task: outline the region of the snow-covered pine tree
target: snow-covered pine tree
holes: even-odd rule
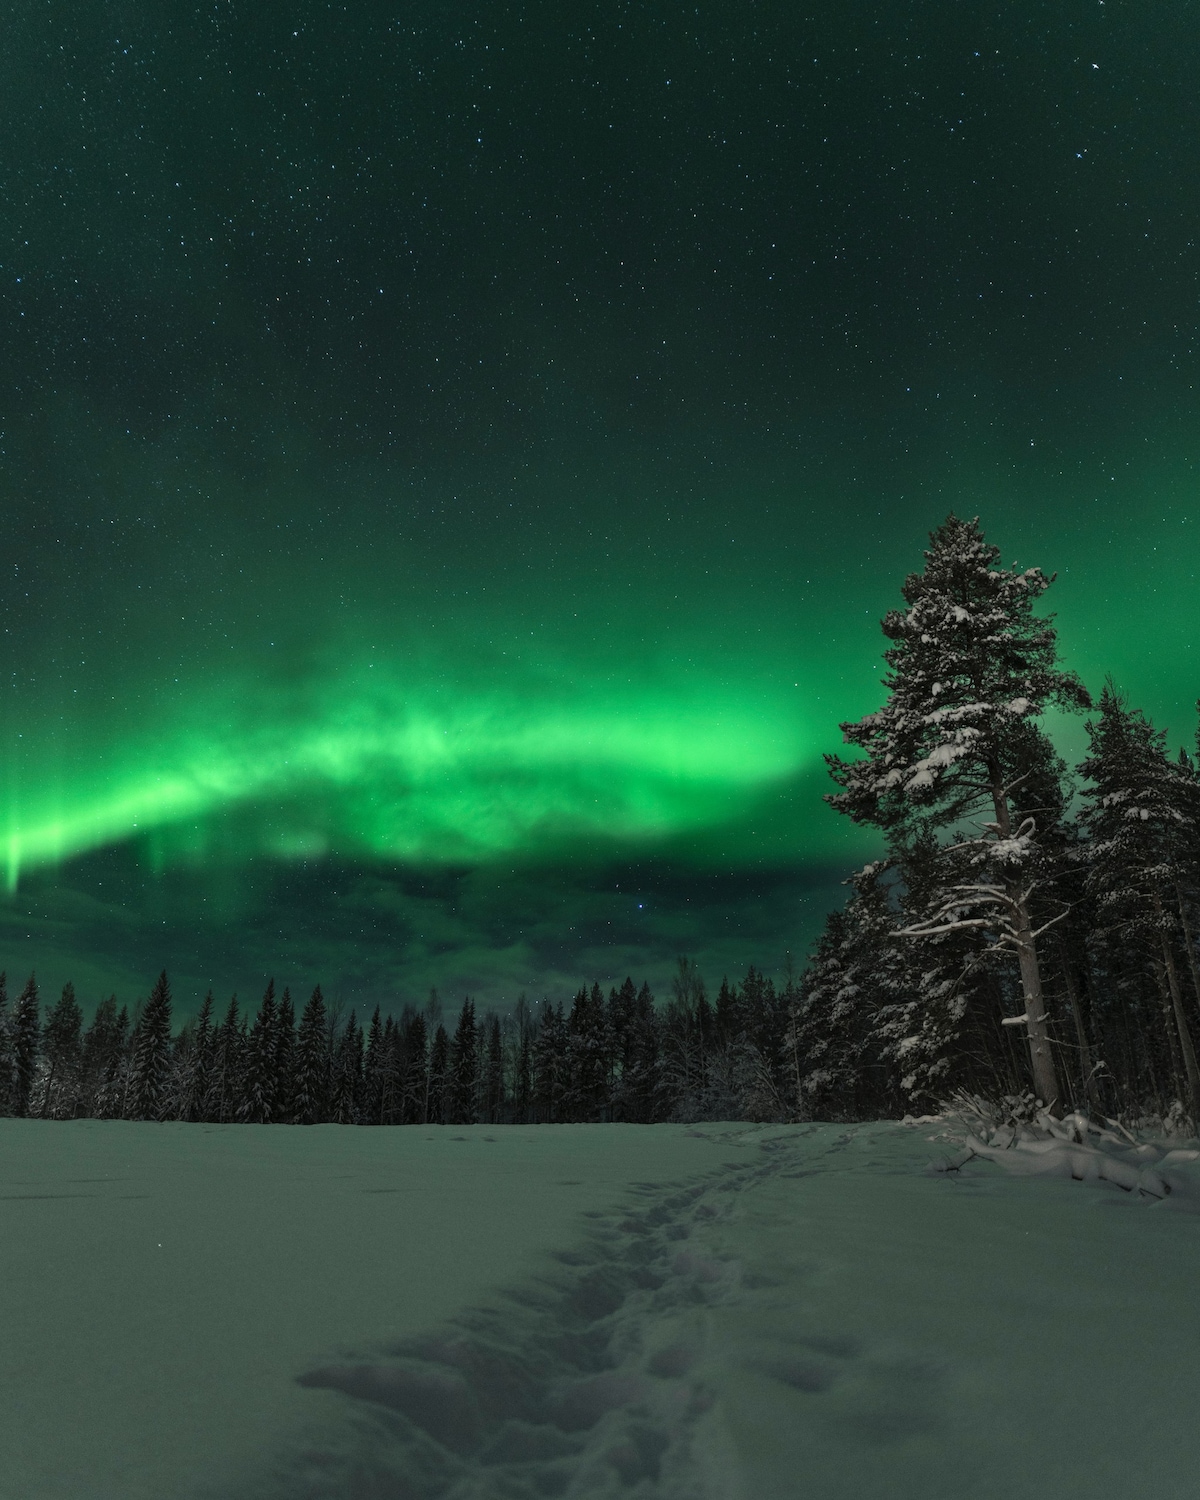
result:
[[[784,1046],[794,1118],[870,1118],[893,1113],[899,1100],[895,1061],[884,1056],[889,1016],[906,991],[898,979],[906,957],[894,940],[897,923],[883,879],[887,863],[872,862],[850,879],[853,891],[843,910],[831,912],[790,1007]]]
[[[505,1063],[506,1052],[500,1017],[492,1011],[485,1019],[484,1027],[485,1045],[484,1059],[480,1077],[481,1088],[480,1092],[481,1120],[490,1124],[500,1123],[506,1116]]]
[[[1035,929],[1030,910],[1031,864],[1038,838],[1037,819],[1013,820],[1013,785],[1006,773],[1007,749],[1015,726],[1053,706],[1075,710],[1089,706],[1088,694],[1076,676],[1058,667],[1055,632],[1049,619],[1034,616],[1033,607],[1053,581],[1036,568],[1020,571],[998,567],[999,549],[986,541],[978,522],[951,516],[932,533],[924,571],[909,576],[902,589],[906,609],[890,611],[884,620],[887,703],[862,720],[841,725],[846,742],[865,753],[861,760],[827,757],[831,775],[843,790],[827,798],[837,810],[892,835],[911,836],[917,828],[951,829],[985,813],[982,837],[974,841],[975,875],[946,890],[944,904],[924,922],[906,929],[912,938],[932,937],[949,930],[974,928],[1014,952],[1019,963],[1034,1089],[1049,1107],[1057,1106],[1061,1096],[1046,1023]]]
[[[160,1119],[166,1104],[171,1065],[171,990],[164,970],[156,982],[135,1029],[128,1090],[127,1117],[136,1120],[152,1121]]]
[[[351,1010],[344,1027],[333,1048],[331,1109],[331,1118],[335,1124],[359,1124],[364,1057],[364,1033],[357,1023],[355,1010]]]
[[[383,1105],[384,1043],[384,1027],[380,1008],[377,1004],[367,1030],[365,1047],[361,1115],[363,1124],[374,1125],[382,1123]]]
[[[476,1022],[474,1002],[468,996],[464,1001],[450,1046],[449,1055],[447,1089],[447,1124],[473,1124],[476,1119],[479,1067],[478,1032]]]
[[[610,1098],[610,1077],[613,1045],[605,999],[598,985],[594,983],[590,991],[584,985],[575,995],[567,1024],[563,1118],[574,1121],[601,1121],[608,1117]]]
[[[562,1005],[553,1006],[547,1001],[544,1005],[532,1047],[533,1099],[535,1118],[538,1123],[556,1123],[561,1121],[567,1078],[566,1064],[567,1032]]]
[[[36,1077],[41,1041],[41,1030],[38,986],[32,973],[16,1002],[12,1023],[13,1089],[12,1113],[21,1118],[29,1113],[31,1097]]]
[[[314,989],[301,1017],[297,1037],[295,1059],[294,1119],[300,1124],[323,1123],[327,1119],[330,1081],[330,1064],[325,1005],[319,984]]]
[[[246,1042],[245,1027],[236,994],[231,999],[225,1018],[217,1034],[211,1085],[211,1104],[206,1107],[206,1118],[223,1123],[235,1119],[240,1095],[242,1068]]]
[[[47,1015],[43,1035],[44,1073],[40,1114],[44,1117],[60,1119],[74,1117],[78,1100],[81,1051],[82,1014],[76,998],[73,984],[69,981],[64,985],[60,999]]]
[[[407,1017],[402,1026],[399,1087],[402,1123],[422,1124],[427,1121],[429,1076],[428,1067],[428,1034],[425,1014],[405,1008]]]
[[[276,1069],[278,1030],[278,1007],[275,999],[274,982],[270,979],[259,1010],[251,1027],[246,1047],[236,1118],[241,1122],[265,1124],[274,1120],[278,1079]]]
[[[216,1029],[213,1022],[214,996],[209,989],[198,1013],[193,1031],[191,1048],[189,1052],[182,1096],[180,1119],[197,1122],[207,1119],[206,1104],[209,1094],[216,1039]]]
[[[443,1024],[438,1022],[429,1051],[427,1092],[426,1097],[426,1119],[429,1124],[445,1124],[447,1098],[450,1040]]]
[[[1169,1039],[1184,1064],[1192,1120],[1200,1120],[1200,1070],[1176,960],[1176,946],[1183,937],[1178,899],[1200,830],[1196,823],[1190,779],[1167,753],[1165,731],[1157,730],[1142,712],[1131,708],[1109,680],[1101,694],[1098,718],[1087,725],[1091,751],[1079,768],[1091,785],[1085,790],[1081,822],[1088,835],[1087,858],[1088,879],[1103,926],[1128,944],[1144,944],[1169,999],[1167,1027],[1176,1029]]]
[[[294,1122],[295,1060],[296,1032],[294,1007],[289,989],[286,985],[279,1002],[276,1021],[276,1040],[274,1065],[275,1091],[273,1118],[276,1123],[290,1123]]]
[[[114,994],[100,1004],[84,1037],[83,1048],[84,1082],[83,1086],[84,1114],[103,1119],[119,1118],[123,1111],[126,1092],[126,1081],[130,1019],[127,1006],[118,1011]]]
[[[12,1016],[10,1015],[6,973],[0,971],[0,1117],[10,1114],[16,1090],[15,1059],[12,1031]]]

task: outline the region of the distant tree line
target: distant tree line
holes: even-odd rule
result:
[[[659,1008],[647,985],[581,988],[568,1007],[546,1003],[536,1012],[523,1000],[504,1018],[465,1000],[451,1028],[443,1024],[437,996],[421,1009],[406,1005],[397,1018],[376,1007],[364,1030],[353,1010],[343,1016],[315,988],[297,1019],[290,993],[269,985],[253,1016],[234,999],[219,1017],[211,993],[194,1019],[173,1035],[170,985],[164,972],[133,1018],[111,998],[101,1004],[87,1028],[71,983],[41,1021],[37,983],[31,977],[12,1006],[0,975],[0,1114],[60,1119],[84,1117],[198,1122],[374,1125],[696,1120],[703,1118],[784,1118],[796,1085],[787,1073],[783,1039],[799,995],[791,981],[782,988],[752,968],[740,985],[724,983],[712,1003],[693,964],[682,958],[670,1001]]]
[[[1037,569],[1002,568],[978,524],[951,516],[932,534],[924,568],[903,583],[904,606],[884,617],[885,705],[841,730],[854,756],[828,756],[834,809],[878,831],[887,852],[851,878],[846,906],[830,915],[803,975],[779,988],[755,969],[710,1002],[694,965],[682,958],[670,1000],[657,1007],[647,985],[581,989],[570,1005],[479,1016],[469,998],[449,1031],[436,1005],[359,1022],[327,1008],[317,988],[297,1021],[290,995],[269,988],[253,1018],[233,1003],[219,1019],[210,994],[196,1020],[173,1037],[166,974],[133,1019],[107,1000],[86,1031],[70,984],[42,1024],[32,978],[11,1007],[0,980],[0,1113],[146,1119],[361,1124],[880,1118],[926,1109],[959,1090],[1025,1105],[1200,1122],[1200,957],[1200,773],[1188,752],[1169,755],[1165,734],[1108,682],[1097,703],[1059,662],[1053,621],[1033,609],[1053,580]],[[1087,713],[1088,752],[1072,777],[1041,724],[1047,709]]]

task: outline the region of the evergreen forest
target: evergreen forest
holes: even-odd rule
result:
[[[1194,1040],[1200,1021],[1200,776],[1196,761],[1110,682],[1095,696],[1059,662],[1053,618],[1036,610],[1053,579],[1036,568],[1005,568],[977,522],[951,516],[932,533],[923,570],[904,581],[902,605],[883,618],[886,702],[841,730],[851,754],[828,756],[831,809],[877,831],[881,856],[849,878],[845,906],[830,914],[804,970],[781,986],[754,968],[711,998],[694,964],[682,957],[671,995],[658,1004],[646,984],[581,988],[570,1003],[479,1015],[470,999],[445,1023],[439,1001],[360,1021],[313,992],[300,1009],[270,984],[253,1014],[234,999],[220,1014],[210,993],[197,1016],[175,1032],[166,973],[132,1015],[110,997],[87,1025],[71,984],[44,1016],[35,979],[11,999],[0,975],[0,1114],[38,1117],[357,1125],[873,1119],[925,1113],[962,1092],[1020,1111],[1045,1106],[1190,1131],[1200,1117],[1200,1078]],[[1045,728],[1047,712],[1083,715],[1088,751],[1075,768],[1064,763]]]

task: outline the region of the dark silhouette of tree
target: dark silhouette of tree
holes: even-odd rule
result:
[[[447,1123],[456,1124],[475,1123],[479,1072],[478,1042],[474,1002],[468,997],[463,1004],[449,1050],[449,1071],[447,1091]]]
[[[215,1055],[217,1031],[213,1018],[215,1001],[210,989],[202,1003],[192,1033],[192,1042],[186,1064],[181,1101],[180,1119],[197,1123],[208,1118],[207,1113]]]
[[[279,1002],[276,1021],[275,1076],[275,1093],[273,1118],[276,1123],[292,1123],[295,1116],[295,1063],[296,1033],[294,1008],[289,989],[286,985]]]
[[[41,1114],[46,1118],[71,1119],[77,1109],[82,1045],[82,1014],[76,998],[73,984],[68,981],[64,986],[60,999],[47,1015],[43,1035],[43,1052],[45,1063],[45,1076],[43,1081]]]
[[[480,1116],[483,1121],[490,1124],[500,1123],[505,1117],[506,1102],[505,1079],[505,1044],[499,1016],[493,1012],[487,1016],[484,1026],[484,1044],[483,1061],[480,1073]]]
[[[384,1107],[384,1075],[386,1064],[384,1054],[384,1027],[381,1017],[380,1007],[376,1005],[368,1029],[365,1048],[361,1115],[363,1124],[377,1125],[382,1123]]]
[[[267,1124],[274,1118],[278,1081],[277,1073],[278,1011],[272,978],[269,982],[247,1040],[236,1114],[236,1118],[244,1123]]]
[[[320,985],[315,988],[301,1016],[296,1043],[294,1117],[297,1123],[309,1125],[326,1122],[329,1111],[331,1061],[330,1057],[326,1010]]]
[[[38,989],[35,976],[31,974],[16,1003],[12,1026],[13,1078],[13,1098],[12,1113],[20,1118],[29,1115],[31,1097],[36,1077],[41,1041],[41,1031]]]
[[[212,1104],[206,1112],[207,1117],[221,1123],[236,1119],[240,1099],[244,1052],[246,1045],[245,1023],[240,1013],[236,993],[232,998],[217,1037],[212,1080]]]
[[[355,1011],[351,1010],[344,1027],[336,1041],[333,1055],[331,1113],[333,1122],[340,1124],[355,1124],[359,1121],[364,1055],[364,1039],[362,1030],[357,1024]]]
[[[1091,752],[1079,768],[1092,784],[1084,793],[1086,806],[1081,819],[1089,840],[1086,848],[1089,888],[1096,899],[1103,933],[1144,952],[1162,992],[1165,1030],[1177,1072],[1183,1073],[1192,1121],[1200,1120],[1200,1072],[1176,954],[1185,939],[1181,915],[1181,895],[1200,830],[1195,816],[1191,777],[1166,754],[1165,737],[1140,711],[1131,709],[1110,681],[1101,695],[1098,719],[1087,724]]]
[[[567,1031],[562,1005],[552,1006],[547,1000],[543,1007],[532,1050],[534,1113],[537,1123],[560,1123],[563,1118],[563,1103],[568,1081],[567,1058]]]
[[[427,1025],[425,1015],[419,1012],[410,1012],[403,1023],[400,1059],[400,1087],[402,1119],[404,1123],[426,1124],[428,1114],[429,1072]]]
[[[562,1118],[577,1121],[600,1121],[610,1117],[613,1041],[609,1025],[609,1013],[602,991],[595,983],[590,991],[584,986],[575,995],[567,1022],[564,1052],[564,1084],[562,1092]]]
[[[435,1032],[429,1056],[427,1096],[427,1122],[433,1124],[443,1124],[446,1119],[446,1114],[450,1064],[450,1041],[444,1026],[439,1023]]]
[[[168,1088],[171,1066],[171,993],[167,976],[164,970],[155,985],[134,1031],[128,1095],[127,1114],[130,1119],[149,1121],[161,1119],[168,1101]]]
[[[15,1048],[13,1030],[14,1021],[10,1014],[7,987],[7,975],[0,970],[0,1117],[12,1114],[17,1090]]]

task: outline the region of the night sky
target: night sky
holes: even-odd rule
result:
[[[267,978],[367,1005],[471,993],[488,1005],[645,975],[662,986],[680,951],[696,955],[707,978],[798,962],[869,840],[823,806],[822,752],[839,748],[838,723],[880,703],[880,618],[945,513],[979,514],[1006,559],[1051,570],[1065,660],[1096,689],[1108,671],[1180,742],[1192,738],[1197,693],[1199,93],[1197,7],[1182,0],[1037,4],[553,3],[135,4],[21,6],[6,26],[0,111],[0,576],[4,577],[0,967],[133,1002],[165,964],[185,1014],[208,986],[254,998]]]

